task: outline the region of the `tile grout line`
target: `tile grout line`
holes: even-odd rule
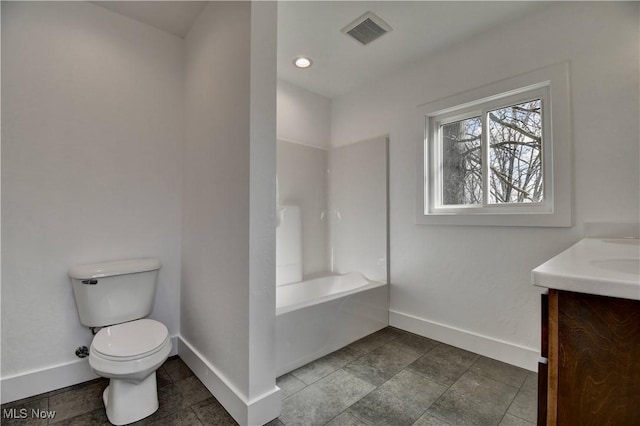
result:
[[[356,348],[351,348],[356,350],[362,354],[338,368],[332,371],[328,374],[318,379],[313,382],[308,384],[300,378],[294,374],[297,369],[283,375],[281,377],[287,374],[289,374],[294,377],[301,382],[306,386],[300,389],[283,399],[287,399],[292,396],[308,387],[338,370],[342,369],[347,366],[368,355],[377,349],[385,345],[395,339],[393,339],[388,342],[381,344],[383,345],[378,346],[370,351],[366,351]],[[325,357],[321,358],[298,368],[306,367],[304,366],[320,361],[320,365],[323,362],[319,360]],[[338,351],[352,346],[356,342],[352,342],[352,343],[341,348],[337,350]],[[324,356],[330,355],[335,352],[333,352]]]
[[[453,383],[447,386],[432,380],[416,371],[415,373],[426,379],[431,381],[439,385],[446,386],[444,390],[421,414],[416,419],[412,424],[414,424],[432,407],[436,404],[457,381],[457,380]],[[435,417],[447,423],[449,422],[434,414]],[[408,366],[404,368],[408,370]],[[413,370],[409,370],[410,372],[414,372]],[[467,372],[465,371],[463,375]]]
[[[383,382],[383,383],[377,386],[365,395],[353,403],[342,412],[344,412],[348,410],[359,401],[361,400],[406,370],[410,373],[415,373],[424,378],[436,384],[440,385],[445,386],[430,379],[408,368],[415,360],[414,360],[391,377]],[[411,355],[415,355],[418,351],[418,356],[416,360],[424,356],[439,346],[439,343],[433,346],[433,347],[422,353],[419,353],[419,351],[414,349],[407,345],[400,343],[401,346],[407,347],[407,350],[403,349],[402,347],[398,348],[401,352],[408,354],[412,351]],[[364,423],[368,425],[369,423],[363,419],[358,416],[356,412],[349,413]],[[396,340],[402,336],[397,336],[397,337],[382,345],[375,349],[374,350],[378,349]],[[434,401],[428,408],[417,417],[415,421],[417,421],[421,416],[425,414],[428,409],[436,402]],[[443,391],[443,392],[438,398],[448,390],[448,388]],[[343,413],[337,414],[339,415]],[[355,360],[351,361],[354,362]]]
[[[325,425],[329,423],[334,419],[343,413],[349,411],[349,414],[353,416],[365,424],[369,425],[369,423],[358,416],[356,412],[351,412],[350,408],[358,402],[391,380],[402,372],[406,370],[411,373],[415,373],[424,378],[436,384],[443,386],[448,386],[441,383],[436,382],[425,376],[408,368],[414,361],[403,368],[390,378],[386,380],[346,408],[331,419]],[[400,347],[395,348],[406,354],[417,355],[416,360],[428,354],[443,343],[437,341],[431,340],[436,343],[435,345],[424,352],[420,353],[420,351],[413,348],[400,342]],[[397,340],[404,335],[414,335],[411,333],[406,332],[397,336],[367,352],[365,352],[359,357],[342,366],[341,369],[363,357]],[[417,417],[414,423],[432,407],[435,402],[454,384],[450,384],[441,394],[429,407]],[[421,338],[428,339],[422,336],[416,335],[416,337]],[[468,370],[468,369],[462,374],[464,375]],[[471,368],[472,363],[468,368]],[[404,345],[406,349],[402,347]]]
[[[366,425],[370,425],[370,423],[369,423],[363,419],[358,416],[357,413],[353,412],[350,411],[351,406],[348,407],[348,408],[343,411],[345,411],[349,410],[349,414],[351,415],[360,421],[366,424]]]
[[[505,416],[507,415],[509,410],[517,397],[524,386],[529,375],[529,372],[516,392],[513,398],[510,402],[507,408],[501,418],[499,424],[503,421]],[[516,417],[520,419],[521,419],[519,416],[513,416]],[[528,420],[524,419],[521,420],[524,420],[528,422]]]
[[[423,415],[440,400],[441,400],[446,393],[467,373],[479,358],[475,359],[469,366],[454,382],[449,385],[445,385],[434,381],[436,383],[442,385],[447,387],[439,396],[420,416],[416,421]],[[434,414],[435,417],[448,423],[447,419],[442,419],[441,417]],[[416,373],[429,380],[429,378],[423,375],[416,371]]]
[[[527,374],[526,374],[524,379],[520,385],[516,386],[511,385],[511,384],[504,381],[500,380],[485,373],[483,369],[480,369],[476,374],[493,380],[505,385],[513,387],[518,389],[516,395],[521,390],[528,377],[531,372],[527,370],[525,370]],[[493,360],[492,358],[486,357],[482,355],[476,354],[478,357],[463,374],[465,374],[479,361],[483,358]],[[514,366],[513,367],[519,368],[521,367]],[[512,364],[502,363],[508,365]],[[500,362],[502,361],[497,361]]]
[[[198,414],[193,408],[193,406],[197,404],[197,403],[195,404],[191,404],[193,405],[189,406],[189,411],[190,409],[192,413],[193,412],[200,423],[202,425],[204,425],[203,421]]]
[[[291,375],[307,385],[288,396],[283,401],[287,399],[308,387],[328,376],[340,370],[344,371],[345,373],[350,374],[347,370],[343,368],[370,354],[374,351],[390,343],[395,340],[401,336],[396,336],[388,341],[376,347],[369,351],[365,351],[357,348],[351,348],[357,350],[362,353],[357,357],[346,363],[340,367],[334,370],[330,373],[315,381],[313,383],[307,384],[304,382],[294,374]],[[380,385],[370,384],[375,386],[375,387],[356,401],[353,402],[343,410],[335,416],[328,420],[325,425],[329,423],[342,414],[350,410],[352,406],[364,398],[368,395],[376,390],[390,379],[384,382]],[[349,412],[349,414],[355,417],[362,422],[369,425],[369,423],[357,416],[355,413]],[[338,350],[351,346],[350,344]],[[398,348],[403,351],[407,353],[409,352],[401,349],[403,348]],[[280,420],[285,426],[286,424]],[[321,389],[320,392],[324,392]]]

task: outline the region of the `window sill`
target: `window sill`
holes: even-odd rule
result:
[[[531,227],[572,227],[572,222],[571,217],[555,213],[543,212],[535,213],[529,212],[515,213],[511,212],[497,213],[486,213],[482,212],[472,213],[443,213],[438,212],[424,215],[417,215],[416,223],[420,225],[451,225],[474,226],[508,226]]]

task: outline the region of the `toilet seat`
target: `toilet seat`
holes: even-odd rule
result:
[[[165,347],[170,339],[169,332],[165,325],[157,321],[149,319],[141,319],[133,321],[103,328],[96,334],[91,345],[91,353],[96,356],[105,360],[118,362],[133,361],[148,357],[161,350]]]
[[[163,324],[153,320],[142,319],[103,328],[97,333],[91,345],[89,356],[89,367],[99,376],[111,379],[108,386],[103,393],[103,400],[106,410],[107,417],[112,424],[117,425],[130,424],[150,415],[158,409],[159,405],[157,389],[156,371],[167,359],[172,349],[172,343],[167,329]]]

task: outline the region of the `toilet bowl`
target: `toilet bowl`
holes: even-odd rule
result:
[[[168,330],[162,323],[149,319],[141,319],[102,328],[95,336],[90,347],[89,363],[93,371],[100,376],[111,379],[109,385],[102,394],[108,420],[115,425],[123,425],[137,421],[154,413],[159,407],[155,372],[164,363],[172,349],[172,345]]]
[[[151,314],[156,291],[158,274],[161,265],[159,260],[154,258],[142,258],[77,265],[70,268],[69,274],[81,324],[94,329],[101,328],[92,341],[89,356],[89,365],[95,373],[111,380],[103,395],[108,420],[116,426],[135,422],[154,413],[159,407],[155,372],[167,358],[172,348],[170,337],[166,326],[159,322],[144,318]]]

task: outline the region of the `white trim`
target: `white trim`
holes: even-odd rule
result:
[[[475,353],[513,365],[532,371],[537,372],[539,353],[537,349],[530,348],[497,339],[437,322],[392,310],[389,310],[389,325],[404,330],[466,350]]]
[[[428,201],[428,214],[520,214],[553,213],[553,174],[549,172],[553,167],[553,147],[550,118],[550,82],[547,81],[533,86],[483,99],[473,102],[468,106],[431,113],[426,116],[427,122],[426,142],[429,146],[426,157],[430,160],[429,169],[430,186],[428,190],[431,195]],[[489,112],[499,109],[532,101],[538,99],[542,106],[543,135],[541,149],[543,156],[542,164],[543,182],[543,200],[539,202],[490,204],[489,199],[489,150],[487,117]],[[455,205],[451,206],[442,204],[443,175],[440,167],[443,163],[442,125],[478,117],[482,122],[481,143],[483,178],[483,202],[475,205]]]
[[[421,105],[417,109],[416,124],[425,130],[424,138],[418,141],[418,150],[416,170],[415,214],[416,224],[433,225],[535,226],[554,227],[571,227],[573,223],[572,208],[573,204],[572,183],[573,176],[571,110],[569,76],[569,62],[558,63],[529,72]],[[429,214],[425,214],[425,194],[434,192],[433,178],[428,176],[430,151],[424,147],[431,137],[429,127],[429,117],[440,116],[444,118],[445,114],[459,114],[477,107],[479,102],[499,103],[507,96],[519,96],[531,90],[538,90],[548,88],[551,102],[543,101],[546,105],[543,109],[546,122],[550,121],[550,131],[545,134],[544,174],[545,197],[552,204],[551,208],[540,209],[534,205],[491,207],[483,208],[474,213],[469,209],[462,208],[434,211],[433,206],[429,206]],[[549,145],[553,153],[549,159]],[[541,211],[522,212],[526,209]]]
[[[213,365],[208,361],[190,344],[184,338],[180,336],[178,353],[180,357],[214,396],[240,425],[263,425],[276,418],[280,415],[281,402],[280,388],[274,385],[273,389],[266,393],[250,400],[241,392]]]
[[[99,376],[94,373],[91,369],[88,362],[88,358],[78,359],[65,363],[40,369],[17,374],[0,379],[0,386],[1,392],[0,399],[2,404],[56,390],[98,378]],[[178,336],[172,336],[172,349],[169,356],[177,355],[178,351]]]
[[[299,141],[291,140],[279,137],[276,138],[277,142],[283,142],[298,145],[304,146],[305,147],[319,149],[317,150],[329,151],[331,147],[322,147]]]
[[[0,382],[0,386],[2,390],[1,397],[1,403],[6,403],[37,395],[94,379],[99,378],[91,369],[88,362],[88,358],[83,359],[78,359],[67,363],[2,378]]]

